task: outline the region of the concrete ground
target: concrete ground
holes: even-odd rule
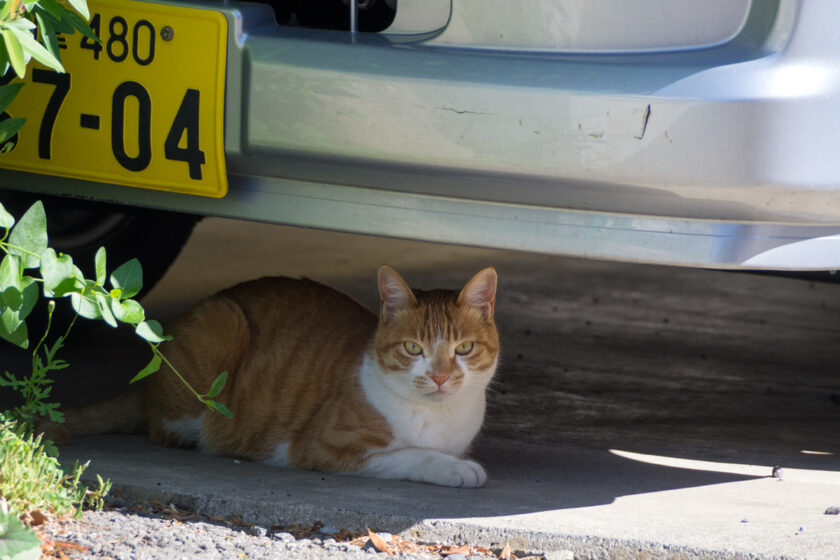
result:
[[[148,445],[142,437],[103,436],[83,438],[62,450],[64,459],[92,459],[91,473],[101,473],[131,495],[195,506],[206,514],[238,515],[259,524],[321,521],[330,525],[414,532],[428,538],[451,538],[479,544],[511,542],[516,549],[574,551],[579,558],[790,558],[831,559],[840,557],[840,516],[824,513],[840,502],[840,286],[758,275],[609,263],[379,239],[208,218],[200,224],[175,266],[144,301],[149,317],[169,319],[205,295],[236,282],[267,274],[305,275],[344,290],[368,305],[376,307],[376,267],[391,263],[414,287],[458,287],[482,266],[495,265],[500,277],[497,311],[503,354],[497,381],[490,394],[486,426],[474,449],[491,478],[482,490],[459,490],[280,469]],[[72,335],[65,357],[73,366],[61,373],[55,394],[61,402],[78,403],[124,389],[126,381],[148,360],[147,350],[130,335],[105,328]],[[4,351],[4,363],[19,368],[21,358]]]

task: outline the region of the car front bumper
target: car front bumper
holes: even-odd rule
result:
[[[266,6],[242,4],[223,7],[230,24],[225,140],[231,192],[220,200],[52,178],[37,179],[3,170],[0,183],[12,187],[24,180],[36,190],[186,211],[361,233],[607,259],[709,267],[795,270],[840,268],[840,129],[840,48],[831,43],[840,26],[840,11],[831,0],[753,2],[743,28],[729,40],[708,48],[630,53],[544,52],[445,46],[425,36],[417,39],[278,27]]]

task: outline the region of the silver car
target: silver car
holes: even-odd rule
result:
[[[840,8],[835,0],[350,0],[199,1],[165,4],[91,1],[92,25],[103,40],[99,45],[76,35],[66,37],[67,80],[43,71],[28,76],[28,104],[9,107],[10,115],[30,118],[14,149],[0,158],[0,188],[18,192],[0,195],[3,202],[51,195],[53,241],[74,250],[107,242],[164,269],[188,234],[195,216],[212,215],[387,236],[606,259],[728,269],[829,270],[840,268],[840,54],[836,41]],[[173,247],[171,258],[160,253],[161,243]]]

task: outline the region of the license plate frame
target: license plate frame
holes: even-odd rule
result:
[[[227,20],[220,11],[129,0],[88,0],[92,27],[103,41],[99,45],[77,33],[60,36],[60,51],[66,74],[59,74],[32,61],[23,80],[26,84],[5,113],[27,119],[11,151],[0,156],[0,168],[4,168],[126,186],[219,198],[228,192],[224,147],[224,119],[227,37]]]

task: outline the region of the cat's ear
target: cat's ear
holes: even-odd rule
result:
[[[497,274],[494,269],[488,267],[475,274],[467,283],[460,293],[457,302],[458,305],[466,305],[478,308],[482,313],[483,318],[487,320],[492,317],[494,312],[497,283]]]
[[[379,269],[378,274],[378,283],[380,298],[380,315],[383,320],[388,321],[399,311],[413,307],[417,305],[417,301],[411,289],[399,274],[392,268],[386,265],[382,265]]]

